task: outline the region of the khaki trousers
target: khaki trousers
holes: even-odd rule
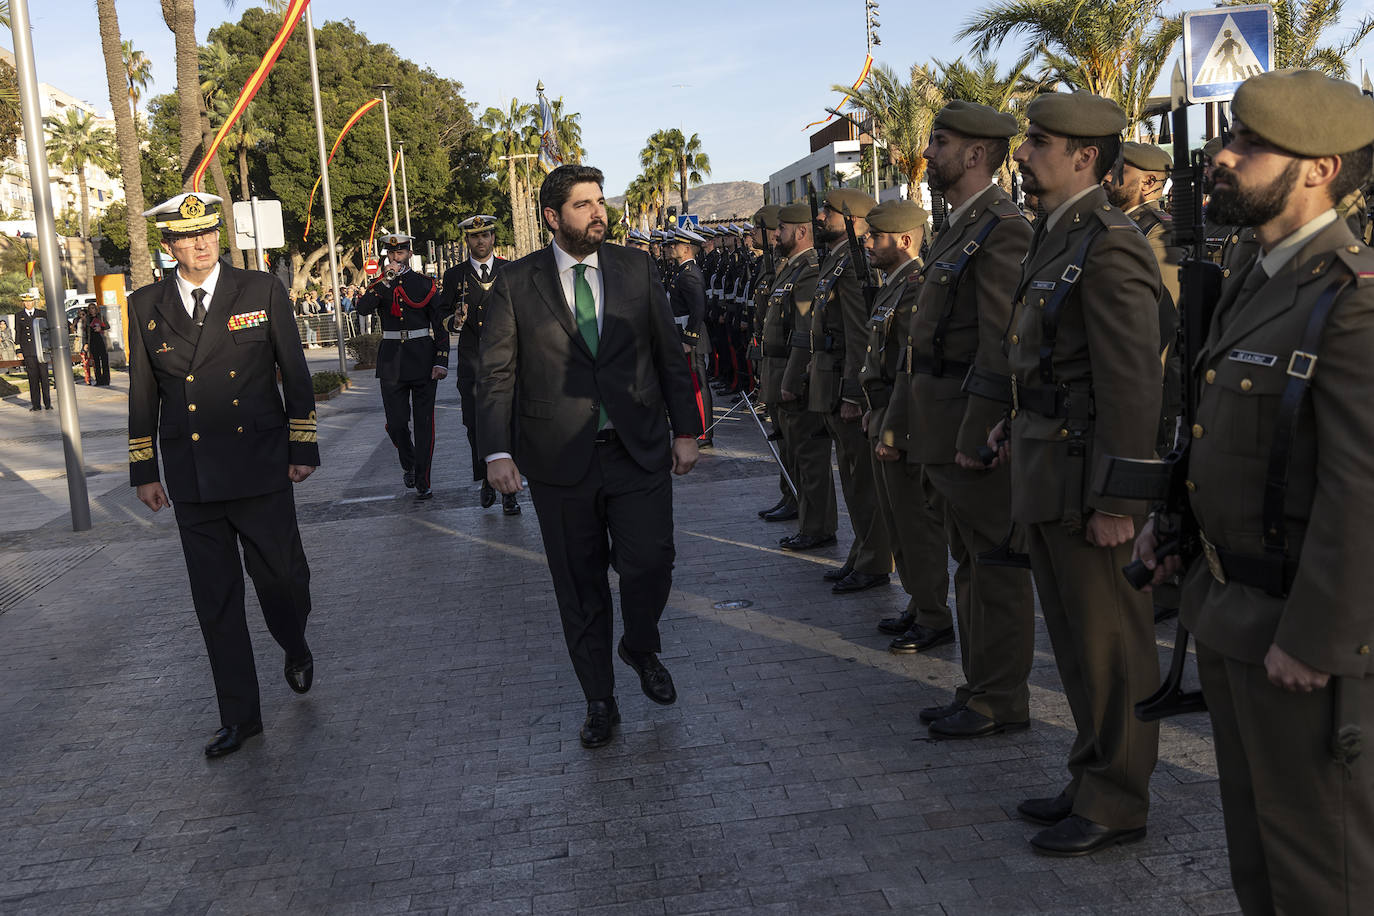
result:
[[[872,456],[881,517],[887,528],[897,571],[905,591],[910,597],[907,612],[916,613],[916,623],[935,629],[946,629],[954,624],[948,603],[949,581],[947,544],[941,520],[943,514],[930,504],[922,483],[920,465],[909,464],[904,460],[881,462]]]
[[[854,534],[848,560],[853,569],[864,574],[890,574],[893,569],[893,550],[887,527],[878,509],[879,499],[871,447],[860,422],[844,422],[837,411],[822,415],[826,430],[835,444],[841,487]]]
[[[774,416],[787,444],[792,463],[788,469],[798,490],[799,532],[804,535],[827,537],[835,534],[837,527],[837,509],[830,461],[831,445],[820,415],[805,409],[801,400],[778,404]]]

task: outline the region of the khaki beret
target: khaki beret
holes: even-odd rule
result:
[[[1172,158],[1167,151],[1157,145],[1128,141],[1122,145],[1122,154],[1124,162],[1140,170],[1152,172],[1168,172],[1172,166]]]
[[[780,223],[796,224],[811,223],[812,217],[809,202],[805,201],[795,203],[780,207],[778,216]]]
[[[900,233],[913,231],[924,227],[929,217],[928,212],[915,202],[908,200],[890,200],[877,204],[869,213],[867,219],[870,229],[888,233]]]
[[[768,230],[775,230],[779,229],[781,224],[778,215],[781,208],[777,205],[772,204],[768,204],[759,209],[754,215],[752,219],[754,224]]]
[[[1233,117],[1265,140],[1299,156],[1310,157],[1341,154],[1362,148],[1374,142],[1374,102],[1364,96],[1355,84],[1332,78],[1313,70],[1283,69],[1260,74],[1245,81],[1237,90],[1232,103]]]
[[[1014,116],[997,111],[988,106],[955,99],[944,106],[936,115],[931,129],[947,129],[968,137],[981,138],[1011,138],[1018,133],[1018,125]]]
[[[1224,142],[1222,137],[1218,136],[1207,141],[1202,148],[1202,152],[1205,157],[1209,159],[1214,159],[1224,147]]]
[[[1047,93],[1036,96],[1026,108],[1027,119],[1049,132],[1061,136],[1091,138],[1118,135],[1127,127],[1127,118],[1119,105],[1110,99],[1082,90],[1071,93]]]
[[[825,194],[824,203],[830,209],[836,212],[843,212],[846,206],[851,216],[855,218],[865,218],[876,203],[872,197],[860,190],[848,188],[831,189]]]

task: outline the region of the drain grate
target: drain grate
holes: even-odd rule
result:
[[[34,594],[102,549],[103,545],[88,545],[22,552],[8,552],[0,558],[0,614]]]

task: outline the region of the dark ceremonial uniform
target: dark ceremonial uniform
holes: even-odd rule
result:
[[[21,309],[15,314],[15,342],[23,360],[25,370],[29,383],[29,392],[33,411],[40,409],[40,395],[43,407],[51,409],[51,397],[47,361],[40,361],[38,357],[39,347],[35,332],[34,323],[40,320],[47,322],[47,312],[42,309],[36,309],[31,316]],[[48,340],[42,341],[45,358]]]
[[[460,398],[462,419],[471,451],[474,481],[486,481],[486,464],[477,446],[475,386],[478,351],[486,307],[495,279],[508,260],[493,256],[487,279],[483,279],[480,268],[474,266],[470,257],[446,271],[443,278],[439,310],[442,315],[456,318],[457,310],[465,310],[458,334],[455,362],[455,376]]]
[[[706,304],[703,275],[693,258],[680,263],[677,270],[667,283],[669,300],[675,322],[679,328],[683,345],[693,348],[687,355],[691,370],[695,401],[704,431],[709,430],[713,415],[713,398],[706,375],[706,361],[701,349],[705,327]],[[704,432],[705,439],[711,438],[712,432]]]
[[[386,419],[386,431],[397,449],[402,470],[413,474],[418,495],[430,491],[430,473],[434,444],[434,406],[437,384],[431,373],[435,367],[447,369],[450,339],[434,280],[408,269],[398,276],[390,288],[382,279],[373,283],[354,306],[360,314],[377,314],[383,337],[378,350],[376,375],[380,383]],[[409,427],[413,416],[415,429],[413,441]]]
[[[266,273],[238,270],[221,263],[206,284],[214,286],[199,328],[186,310],[175,274],[135,292],[129,297],[129,447],[131,484],[136,487],[164,480],[179,526],[195,608],[210,659],[222,723],[227,727],[261,722],[258,685],[244,607],[244,588],[239,545],[270,632],[291,660],[310,656],[303,633],[310,610],[310,573],[298,530],[289,465],[320,465],[313,388],[290,303],[280,282]]]

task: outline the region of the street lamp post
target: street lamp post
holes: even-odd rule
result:
[[[387,146],[387,158],[389,181],[389,193],[393,215],[393,231],[400,231],[400,222],[395,182],[395,160],[392,148],[392,139],[389,118],[389,107],[387,89],[395,88],[390,84],[378,84],[375,88],[381,91],[383,108],[384,124]]]
[[[880,26],[877,0],[865,0],[867,52],[868,56],[872,56],[873,48],[881,44],[880,38],[877,33]],[[877,120],[876,112],[870,110],[870,130],[872,155],[874,199],[879,199],[880,191],[878,167]]]
[[[406,233],[407,235],[411,235],[411,215],[408,196],[408,186],[406,168],[406,159],[404,153],[404,144],[402,141],[399,145],[399,159],[401,172],[402,186],[402,192],[404,204]]]
[[[321,165],[321,180],[329,262],[334,293],[335,317],[340,375],[347,377],[345,350],[344,319],[342,304],[343,292],[341,288],[332,210],[332,199],[324,130],[311,6],[307,5],[305,9],[305,22],[307,34],[318,151]]]

